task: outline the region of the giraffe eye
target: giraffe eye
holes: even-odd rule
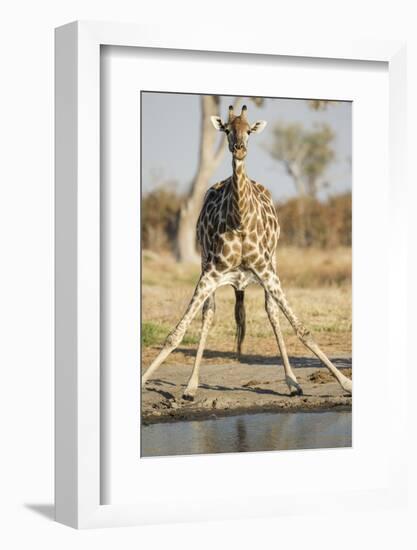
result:
[[[225,129],[226,136],[227,135],[231,132],[230,131],[229,129]]]

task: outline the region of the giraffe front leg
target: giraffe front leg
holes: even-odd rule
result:
[[[169,334],[162,349],[156,358],[142,376],[142,388],[153,374],[174,349],[176,349],[181,342],[188,327],[203,303],[214,291],[217,285],[215,278],[207,274],[203,274],[198,282],[191,300],[184,315],[173,331]]]
[[[214,318],[215,310],[215,301],[213,293],[204,303],[203,308],[203,315],[201,335],[197,352],[195,359],[194,367],[186,388],[183,395],[183,399],[190,400],[190,401],[194,400],[198,387],[200,366],[205,346],[206,339]]]
[[[285,380],[289,389],[291,396],[298,395],[303,395],[303,391],[292,369],[289,361],[285,344],[280,325],[279,314],[279,308],[275,301],[269,293],[265,290],[265,307],[272,327],[275,335],[280,353],[283,361],[285,374]]]
[[[271,269],[262,273],[255,273],[264,289],[270,294],[282,311],[290,323],[301,342],[317,356],[333,375],[337,380],[342,388],[352,395],[352,381],[341,373],[333,364],[320,348],[313,338],[310,332],[301,322],[294,313],[288,303],[281,286],[280,281],[276,273]]]

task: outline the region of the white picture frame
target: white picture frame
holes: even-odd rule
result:
[[[214,37],[211,28],[192,28],[186,33],[180,33],[176,28],[104,23],[75,22],[56,29],[56,376],[56,520],[76,528],[130,525],[177,520],[250,516],[249,507],[226,508],[220,493],[214,516],[209,508],[186,518],[174,499],[167,501],[163,511],[151,506],[146,510],[134,504],[101,504],[101,435],[100,358],[100,46],[105,45],[297,57],[387,62],[389,72],[389,131],[391,226],[389,249],[396,277],[405,277],[405,254],[398,246],[406,232],[404,187],[405,113],[405,45],[400,42],[375,41],[327,43],[296,40],[291,44],[264,34],[241,37],[230,32]],[[395,451],[389,454],[387,477],[384,487],[364,489],[353,494],[342,492],[338,495],[345,508],[371,505],[386,506],[404,500],[406,480],[401,467],[405,459],[403,426],[405,413],[405,331],[391,326],[396,344],[396,402],[401,406],[393,408],[391,431],[395,429],[396,439]],[[256,515],[307,511],[314,503],[315,509],[326,506],[326,494],[304,493],[297,488],[280,503],[265,502]],[[388,303],[390,317],[405,319],[405,289]]]

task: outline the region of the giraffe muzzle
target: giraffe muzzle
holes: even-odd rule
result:
[[[240,143],[235,143],[233,149],[233,154],[236,158],[241,159],[245,157],[246,156],[247,150],[244,144]]]

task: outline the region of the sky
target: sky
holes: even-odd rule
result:
[[[328,123],[336,135],[333,144],[335,158],[328,167],[325,176],[329,186],[319,194],[322,199],[351,189],[352,123],[352,104],[348,102],[336,102],[329,104],[325,111],[315,111],[310,108],[307,101],[298,99],[265,99],[263,106],[257,107],[249,98],[244,98],[240,104],[247,103],[249,123],[261,119],[269,122],[262,134],[250,136],[246,163],[248,176],[256,180],[269,189],[276,201],[283,201],[295,195],[294,183],[286,171],[282,163],[272,158],[265,148],[274,141],[272,130],[275,124],[301,123],[305,128],[313,128],[315,123]],[[201,95],[152,92],[142,92],[142,189],[144,193],[168,182],[176,187],[179,192],[184,193],[188,191],[197,169],[198,163],[201,117]],[[226,178],[232,174],[231,153],[227,150],[219,166],[210,180],[210,185]],[[218,113],[224,120],[227,116],[228,105],[233,103],[234,97],[221,97]]]

